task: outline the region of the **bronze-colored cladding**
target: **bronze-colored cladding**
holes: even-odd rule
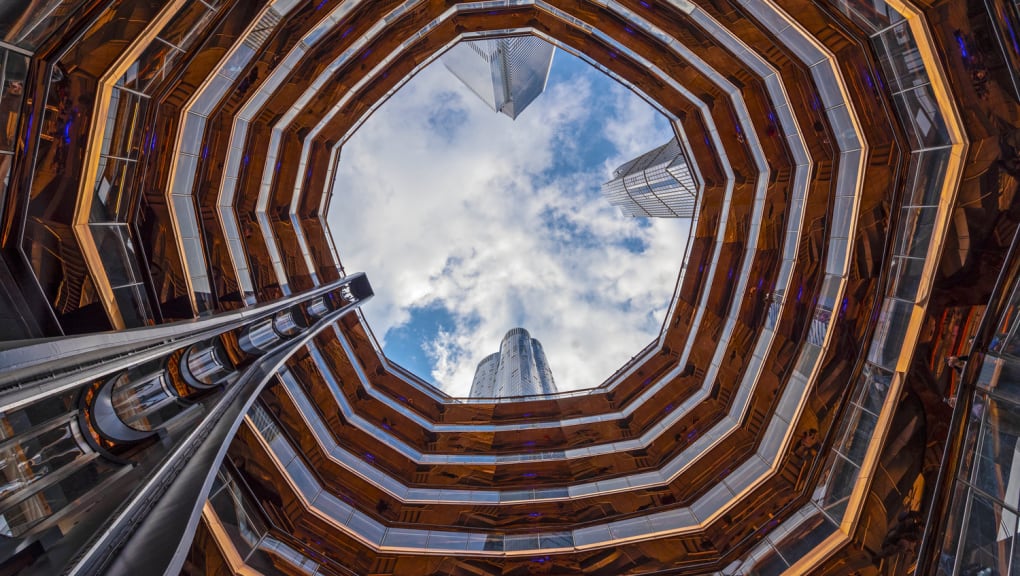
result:
[[[264,442],[256,438],[249,427],[243,427],[231,449],[231,460],[241,472],[266,510],[279,524],[290,527],[300,539],[316,533],[318,539],[327,535],[328,546],[344,551],[336,561],[343,564],[357,558],[373,559],[376,553],[342,531],[336,529],[335,521],[329,520],[320,512],[313,512],[281,474],[280,465],[266,450]],[[594,558],[608,554],[613,557],[645,558],[642,562],[633,561],[632,569],[622,572],[603,572],[604,567],[597,566],[589,572],[594,574],[641,573],[651,566],[673,566],[676,570],[693,568],[708,569],[719,556],[719,551],[705,533],[694,533],[649,542],[625,543],[601,551],[576,553],[573,557],[556,556],[557,562],[566,565],[585,566]],[[789,504],[793,486],[790,479],[783,478],[769,487],[749,493],[745,500],[755,505],[740,508],[720,520],[722,527],[710,535],[723,545],[723,553],[732,553],[755,543],[759,528],[764,527],[784,505]],[[415,518],[412,528],[428,527],[425,518],[435,516],[428,507],[402,511],[403,519]],[[510,566],[520,561],[512,557],[503,557],[476,559],[499,566]],[[402,574],[427,574],[425,565],[412,569],[416,564],[408,558],[408,565]],[[357,502],[360,492],[343,492],[345,502]],[[377,512],[382,506],[381,502],[375,505]],[[426,563],[426,558],[419,557],[419,562]]]
[[[804,327],[802,323],[800,330],[798,330],[803,332]],[[817,245],[815,246],[821,246],[819,245],[821,244]]]
[[[695,147],[707,187],[688,272],[665,337],[664,353],[649,357],[614,389],[585,396],[517,403],[452,404],[433,397],[390,374],[375,353],[365,327],[352,317],[340,327],[372,382],[372,392],[360,384],[341,346],[328,335],[317,343],[338,376],[347,402],[367,421],[389,424],[393,436],[428,454],[456,452],[503,454],[601,444],[633,437],[650,429],[697,387],[709,386],[710,397],[644,450],[531,466],[547,485],[564,485],[582,478],[607,478],[655,468],[685,448],[690,432],[722,418],[750,361],[748,351],[762,328],[764,300],[735,293],[727,277],[749,260],[751,278],[769,285],[777,275],[790,200],[792,162],[783,142],[777,142],[770,100],[740,62],[672,6],[624,0],[623,4],[698,49],[699,55],[741,88],[753,126],[742,126],[724,93],[643,32],[633,34],[617,15],[591,3],[559,1],[549,3],[588,22],[677,77],[706,101],[735,174],[731,203],[723,214],[724,173],[709,147]],[[857,381],[857,367],[884,281],[887,239],[901,200],[889,193],[902,183],[907,152],[884,90],[875,88],[875,66],[854,25],[836,12],[790,0],[779,3],[837,55],[868,146],[846,290],[846,308],[838,313],[831,346],[809,390],[775,475],[739,496],[739,504],[711,519],[700,533],[622,545],[615,549],[557,555],[548,559],[554,570],[600,574],[637,573],[663,565],[675,570],[714,570],[750,548],[769,528],[803,503],[825,469],[820,456],[799,450],[794,440],[814,429],[826,449],[842,414],[847,382]],[[814,303],[823,290],[821,260],[828,253],[835,175],[841,168],[825,113],[819,109],[810,74],[742,8],[730,3],[706,3],[701,7],[763,53],[784,79],[814,162],[788,302],[776,326],[777,339],[765,362],[740,430],[719,442],[666,490],[640,490],[571,501],[565,508],[538,502],[543,525],[606,521],[684,505],[724,477],[760,440],[807,335]],[[463,13],[435,28],[406,54],[394,60],[388,77],[372,78],[314,140],[298,204],[300,221],[317,224],[331,144],[422,58],[462,31],[528,25],[588,54],[644,90],[678,116],[694,142],[710,133],[697,109],[628,58],[612,58],[611,48],[533,7],[518,7],[501,14]],[[287,482],[250,458],[245,470],[275,524],[310,539],[326,537],[324,547],[335,563],[377,573],[498,573],[528,570],[533,564],[512,558],[432,558],[365,552],[365,547],[311,517],[295,496],[272,495]],[[390,497],[382,511],[375,504],[389,497],[328,461],[279,386],[264,397],[331,490],[353,495],[352,504],[395,525],[433,522],[458,526],[527,531],[534,523],[521,504],[502,506],[499,513],[439,504],[418,510],[414,520],[400,520],[411,507]],[[369,434],[341,420],[332,394],[308,360],[296,356],[290,364],[345,446],[378,454],[373,464],[412,484],[437,487],[468,483],[525,487],[521,464],[419,466]],[[324,65],[350,42],[333,33],[298,68],[254,120],[245,147],[251,158],[236,205],[252,236],[247,240],[259,299],[272,299],[279,291],[254,212],[271,127]],[[289,212],[305,133],[332,104],[325,94],[312,100],[285,131],[278,157],[283,167],[272,183],[269,213],[279,247],[293,257],[283,263],[293,289],[307,288],[312,271],[304,263]],[[206,136],[214,152],[200,168],[199,199],[212,268],[222,282],[215,289],[221,310],[238,305],[229,298],[237,290],[218,220],[215,196],[234,116],[246,92],[240,89],[215,116]],[[328,95],[347,91],[391,50],[449,4],[429,1],[400,19],[330,81]],[[635,408],[630,418],[584,426],[548,426],[543,431],[431,432],[382,402],[382,396],[428,420],[446,424],[541,422]],[[181,70],[153,123],[168,134],[176,132],[180,107],[227,41],[208,45]],[[754,253],[745,254],[757,170],[739,130],[758,132],[770,170],[762,226]],[[278,35],[240,81],[255,85],[274,66],[273,57],[312,23],[308,8],[302,8],[282,27],[293,35]],[[173,267],[173,234],[154,200],[145,244],[151,255]],[[899,466],[890,453],[879,457],[893,483],[874,483],[872,503],[887,500],[909,479],[915,463]],[[677,354],[691,341],[691,370],[637,406],[637,398],[656,377],[677,366]],[[730,309],[736,309],[737,323],[715,382],[703,381]],[[305,229],[320,278],[336,273],[324,229]],[[363,30],[394,3],[366,2],[351,23]],[[163,304],[172,311],[180,273],[167,272],[151,291],[171,294]],[[147,170],[146,187],[160,188],[169,165],[157,155]],[[72,305],[88,304],[92,289],[85,274],[82,290],[70,292]],[[256,447],[243,431],[231,454]],[[707,307],[698,332],[692,333],[695,311],[704,302]],[[173,151],[163,138],[158,146],[163,158]],[[870,503],[867,513],[881,520],[883,512]],[[715,277],[708,277],[707,263],[717,261]],[[237,21],[221,29],[237,36]],[[60,136],[51,124],[47,134]]]
[[[717,301],[716,306],[721,310],[723,307],[723,305],[727,299],[724,299]],[[736,249],[734,245],[729,248],[731,254],[736,253]],[[737,191],[746,196],[748,193],[746,189],[743,191]]]
[[[204,210],[199,210],[208,258],[209,273],[213,292],[207,296],[191,294],[184,278],[183,255],[174,239],[173,225],[166,191],[169,185],[169,172],[174,164],[175,134],[182,129],[181,114],[189,99],[202,87],[225,53],[236,43],[242,40],[244,29],[266,2],[238,2],[222,13],[213,34],[188,57],[180,73],[171,77],[166,86],[155,92],[161,96],[149,112],[146,125],[154,127],[147,135],[154,152],[142,155],[140,162],[144,167],[144,178],[138,186],[142,193],[141,207],[136,225],[142,246],[146,247],[146,258],[160,310],[168,320],[190,317],[198,310],[228,310],[238,308],[243,302],[232,265],[224,244],[214,233],[220,229],[219,224],[211,225]]]

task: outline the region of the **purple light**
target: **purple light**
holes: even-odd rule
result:
[[[957,32],[954,35],[957,41],[961,54],[964,59],[969,58],[969,54],[966,45],[966,43],[961,33]]]
[[[34,112],[29,114],[27,126],[29,128],[26,130],[25,139],[25,146],[28,146],[29,139],[29,135],[31,134],[34,117]]]

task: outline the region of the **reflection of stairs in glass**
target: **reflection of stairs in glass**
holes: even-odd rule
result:
[[[59,241],[59,258],[63,273],[63,277],[55,308],[62,314],[75,311],[83,306],[90,304],[94,301],[94,296],[87,293],[92,290],[86,290],[86,279],[88,272],[82,255],[75,241],[70,238]]]
[[[244,45],[256,51],[268,39],[278,23],[282,20],[282,16],[277,12],[275,8],[269,8],[256,25],[252,33],[247,36],[244,41]]]
[[[50,0],[46,5],[35,9],[32,19],[27,23],[22,30],[18,31],[15,37],[12,33],[5,39],[16,45],[22,40],[27,37],[42,24],[50,22],[61,22],[77,8],[79,3],[69,2],[62,0]],[[32,14],[32,9],[27,13]]]

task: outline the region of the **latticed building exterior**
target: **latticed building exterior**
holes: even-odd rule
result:
[[[661,146],[649,151],[622,165],[614,171],[612,180],[602,185],[602,194],[611,204],[620,208],[624,214],[634,217],[656,217],[693,218],[697,200],[697,185],[686,155],[679,141],[674,138]]]
[[[1012,2],[872,0],[617,0],[612,2],[347,0],[3,0],[0,4],[0,430],[0,568],[4,574],[313,574],[337,576],[668,575],[1017,574],[1020,334],[1018,328],[1020,74],[1010,35],[1018,26]],[[364,275],[343,270],[324,216],[353,192],[333,185],[343,144],[388,95],[459,40],[532,34],[575,52],[658,106],[686,139],[699,197],[686,252],[662,255],[683,273],[654,342],[634,342],[633,360],[588,390],[520,398],[451,398],[385,357],[360,309],[374,293]],[[626,283],[628,269],[607,264],[607,279]],[[606,338],[626,329],[606,323]]]
[[[554,46],[534,36],[511,37],[460,42],[445,53],[442,58],[444,65],[492,109],[514,119],[544,92],[547,83],[554,54]]]
[[[543,348],[539,341],[531,337],[527,330],[518,327],[511,330],[502,339],[499,352],[487,356],[479,364],[476,369],[469,395],[473,398],[501,398],[550,394],[557,392],[551,369]]]

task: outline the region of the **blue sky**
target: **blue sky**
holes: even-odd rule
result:
[[[363,310],[388,357],[453,395],[466,395],[477,361],[497,350],[502,334],[521,325],[542,342],[560,390],[594,387],[657,336],[682,262],[690,221],[627,218],[601,198],[600,187],[616,166],[672,138],[670,123],[644,101],[585,62],[557,50],[546,91],[514,121],[491,110],[438,62],[423,70],[372,115],[341,151],[340,175],[328,219],[346,270],[367,272],[377,295]]]

